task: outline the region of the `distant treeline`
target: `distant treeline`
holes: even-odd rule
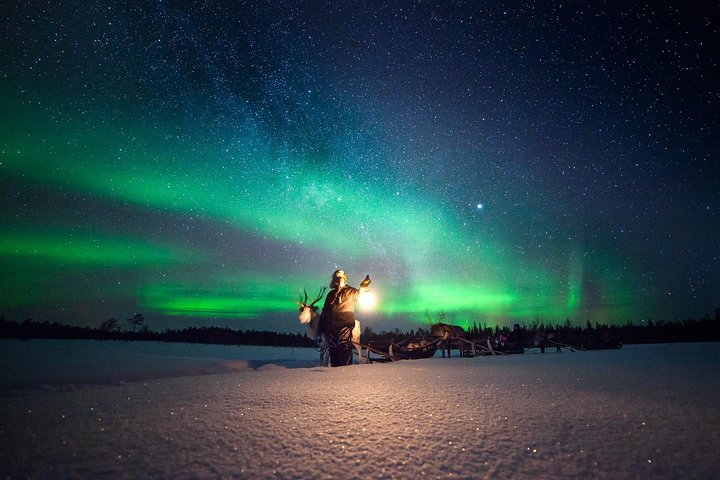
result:
[[[562,325],[543,324],[536,322],[528,326],[520,325],[526,344],[531,345],[534,338],[540,335],[555,335],[563,339],[573,341],[579,346],[582,342],[598,336],[608,336],[625,344],[666,343],[688,342],[720,341],[720,319],[712,319],[708,317],[698,319],[690,318],[683,321],[648,321],[640,325],[631,323],[621,326],[603,324],[597,323],[593,325],[588,321],[584,327],[574,326],[568,321]],[[375,333],[371,328],[364,328],[362,339],[386,341],[403,337],[429,337],[429,328],[420,328],[406,332],[396,331]],[[508,334],[511,328],[498,326],[490,327],[476,324],[466,330],[466,339],[475,341],[486,338],[494,338],[503,333]]]
[[[271,331],[235,330],[225,327],[190,327],[178,330],[169,329],[162,332],[150,331],[141,314],[137,314],[127,321],[133,330],[122,330],[115,319],[104,321],[98,328],[74,326],[56,323],[40,322],[28,319],[20,323],[0,317],[0,338],[33,339],[83,339],[174,342],[242,345],[312,347],[314,343],[302,333],[289,334]],[[555,325],[534,323],[529,326],[521,326],[525,346],[531,346],[540,338],[548,336],[576,346],[587,345],[599,338],[609,339],[625,344],[666,343],[712,341],[720,341],[720,320],[704,317],[699,319],[690,318],[683,321],[648,321],[638,325],[630,323],[622,326],[586,323],[584,327],[572,326],[569,321],[562,325]],[[429,337],[429,328],[420,328],[408,331],[399,330],[375,332],[369,327],[364,329],[362,337],[363,344],[375,340],[395,340],[408,337]],[[506,327],[489,327],[475,324],[467,330],[466,339],[471,340],[494,338],[508,331]]]
[[[137,331],[122,331],[118,328],[111,329],[73,326],[57,323],[39,322],[28,319],[20,323],[13,321],[8,321],[0,316],[0,338],[31,339],[83,339],[106,340],[147,341],[242,345],[300,347],[310,347],[314,344],[302,333],[289,334],[270,331],[242,330],[233,330],[227,327],[190,327],[178,330],[166,330],[162,332],[156,332],[149,330],[146,325]]]
[[[713,319],[706,316],[699,319],[689,318],[682,321],[655,321],[649,320],[638,325],[631,323],[624,325],[612,325],[597,323],[593,325],[588,321],[584,327],[574,326],[568,321],[562,325],[541,324],[535,323],[526,327],[521,325],[525,340],[526,346],[532,346],[533,340],[546,335],[553,335],[571,345],[580,346],[584,343],[597,342],[599,338],[611,339],[622,344],[674,343],[689,342],[720,341],[720,319]],[[491,328],[474,325],[469,331],[469,337],[475,339],[488,337],[493,338],[502,332],[507,332],[509,328],[496,326]]]

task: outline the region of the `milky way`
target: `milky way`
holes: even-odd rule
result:
[[[366,325],[379,330],[425,324],[441,312],[459,324],[628,322],[710,315],[719,307],[720,109],[720,14],[717,4],[699,11],[677,1],[620,6],[535,3],[433,2],[62,2],[54,3],[16,1],[2,5],[0,152],[0,263],[0,313],[8,319],[52,321],[94,326],[111,317],[124,319],[142,311],[152,329],[205,325],[296,331],[294,303],[303,287],[313,296],[337,267],[347,270],[351,286],[370,273],[378,300],[375,310],[359,314]]]

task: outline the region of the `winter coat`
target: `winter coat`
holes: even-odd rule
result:
[[[355,327],[354,308],[360,291],[353,287],[346,285],[341,290],[333,289],[328,292],[321,314],[319,324],[319,329],[336,337],[344,327],[348,327],[351,329]]]

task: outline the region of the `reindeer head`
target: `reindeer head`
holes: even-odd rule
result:
[[[318,294],[314,300],[310,303],[308,303],[308,297],[307,293],[305,289],[303,290],[304,294],[304,301],[301,295],[300,302],[296,302],[299,304],[299,320],[301,324],[310,324],[317,315],[317,311],[318,307],[314,305],[322,298],[322,297],[327,287],[323,287]]]
[[[430,335],[434,337],[441,337],[445,340],[451,339],[452,335],[452,331],[449,325],[442,323],[437,323],[430,326]]]

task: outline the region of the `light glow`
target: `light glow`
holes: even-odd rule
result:
[[[360,310],[366,312],[370,312],[375,311],[378,301],[377,295],[374,291],[370,290],[368,291],[361,292],[358,298],[358,306]]]

